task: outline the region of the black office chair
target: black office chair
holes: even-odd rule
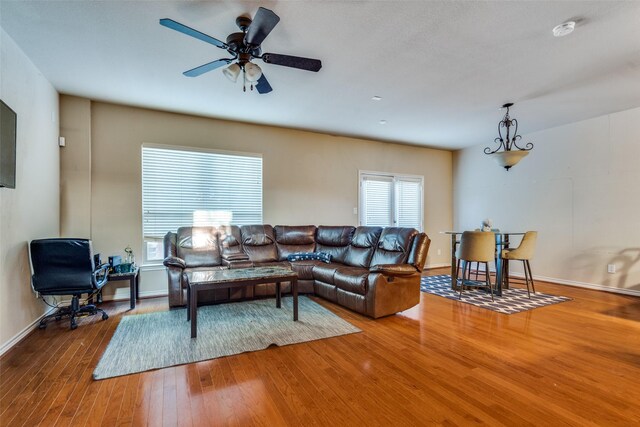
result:
[[[54,318],[58,320],[69,317],[71,330],[77,329],[76,316],[94,315],[101,311],[103,320],[108,319],[108,315],[102,310],[91,304],[80,306],[80,294],[88,294],[88,300],[92,300],[93,295],[99,291],[106,283],[108,278],[108,263],[95,268],[91,241],[87,239],[65,238],[31,240],[29,247],[32,273],[32,289],[42,297],[58,295],[72,295],[71,305],[66,307],[59,307],[55,313],[46,316],[40,321],[39,328],[45,328],[48,320]]]

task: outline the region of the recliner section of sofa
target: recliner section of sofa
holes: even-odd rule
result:
[[[256,225],[213,227],[181,227],[174,233],[167,233],[164,239],[165,257],[164,263],[168,271],[169,303],[171,307],[184,306],[186,302],[186,272],[196,269],[225,268],[243,268],[256,266],[279,265],[292,268],[298,275],[299,293],[312,293],[360,313],[376,318],[396,313],[416,305],[420,297],[420,276],[425,264],[430,242],[427,235],[411,228],[334,226],[276,226]],[[213,302],[275,295],[275,284],[266,284],[248,288],[211,292],[201,297],[204,302]],[[331,263],[314,260],[287,262],[288,255],[301,252],[324,252],[331,255]],[[287,283],[283,288],[284,293],[291,291]]]
[[[164,239],[164,245],[165,257],[164,264],[167,268],[169,284],[169,307],[186,305],[186,283],[185,274],[191,271],[210,269],[225,268],[222,264],[222,259],[219,240],[221,231],[215,227],[181,227],[174,233],[168,233]],[[214,301],[225,297],[220,292],[209,291],[201,295],[204,300]]]
[[[288,264],[298,275],[298,288],[300,293],[314,293],[313,283],[312,268],[320,262],[313,260],[304,260],[291,263],[287,262],[287,257],[295,253],[308,253],[315,252],[316,243],[315,242],[316,226],[311,225],[303,226],[283,226],[279,225],[274,227],[274,233],[278,256],[278,261]]]

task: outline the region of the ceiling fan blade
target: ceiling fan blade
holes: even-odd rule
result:
[[[255,86],[256,90],[261,94],[265,94],[271,92],[272,88],[263,73],[259,79],[258,80]]]
[[[218,68],[222,66],[227,65],[235,59],[220,59],[200,66],[184,72],[183,75],[190,77],[195,77]]]
[[[262,7],[260,7],[256,13],[252,22],[248,28],[244,40],[245,44],[256,46],[260,45],[278,23],[281,19],[272,11]]]
[[[262,57],[263,61],[267,63],[284,66],[316,72],[320,70],[322,66],[321,60],[299,57],[279,54],[265,53]]]
[[[166,27],[190,36],[224,49],[228,48],[227,44],[223,42],[205,34],[196,30],[185,25],[168,18],[163,18],[165,19],[160,19],[159,23]]]

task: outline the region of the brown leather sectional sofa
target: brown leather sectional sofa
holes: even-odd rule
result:
[[[317,295],[362,314],[375,318],[397,313],[418,304],[420,296],[420,276],[425,263],[430,243],[428,236],[412,228],[333,226],[273,226],[259,225],[212,227],[182,227],[164,237],[165,264],[168,273],[169,301],[171,307],[186,306],[185,272],[201,269],[218,269],[276,265],[289,266],[298,274],[299,292]],[[275,284],[266,284],[243,289],[214,291],[199,296],[205,302],[245,299],[275,295]],[[287,261],[288,254],[322,252],[331,254],[331,262],[327,263],[319,260]],[[288,284],[284,288],[284,292],[289,292]]]

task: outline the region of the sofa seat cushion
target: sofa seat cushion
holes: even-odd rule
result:
[[[336,270],[344,265],[337,263],[320,263],[312,268],[313,279],[320,281],[327,284],[334,285],[334,277]]]
[[[306,260],[300,261],[291,262],[291,266],[292,270],[298,274],[298,280],[313,280],[313,268],[317,265],[324,264],[320,261],[314,260]]]
[[[367,279],[370,271],[367,268],[342,266],[337,269],[335,273],[333,282],[337,288],[350,292],[362,295],[366,294],[367,284]]]

